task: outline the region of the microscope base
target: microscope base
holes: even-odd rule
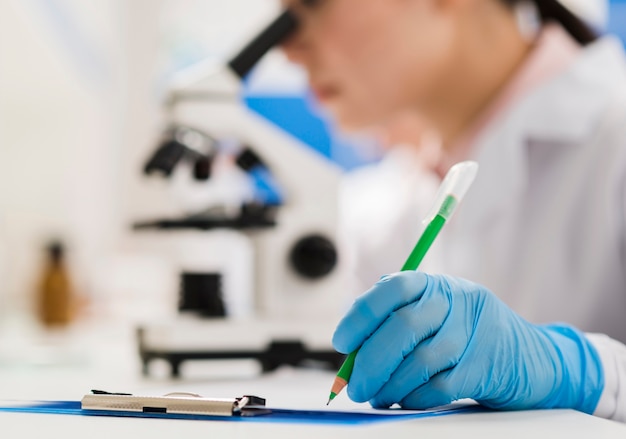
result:
[[[304,366],[308,363],[326,367],[335,370],[341,366],[345,356],[336,352],[330,344],[330,335],[326,334],[329,328],[334,328],[332,324],[313,324],[298,322],[283,322],[279,324],[260,321],[233,322],[228,320],[202,321],[183,320],[166,325],[147,325],[139,327],[137,332],[139,351],[144,375],[149,376],[149,364],[154,360],[163,360],[170,364],[172,378],[181,378],[181,366],[184,362],[204,360],[258,360],[264,373],[273,371],[282,366]]]

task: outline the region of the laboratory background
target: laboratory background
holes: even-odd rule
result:
[[[163,104],[168,84],[176,72],[203,60],[225,61],[274,16],[281,6],[274,0],[191,1],[119,1],[83,2],[67,0],[2,1],[0,17],[0,170],[0,326],[9,324],[14,315],[34,316],[36,291],[45,266],[47,246],[59,240],[67,249],[67,262],[74,290],[84,300],[83,317],[133,319],[164,311],[166,298],[177,282],[166,256],[150,248],[151,242],[132,231],[132,224],[140,219],[163,217],[196,207],[203,195],[191,195],[187,206],[177,199],[176,182],[147,178],[142,171],[166,126]],[[286,61],[282,53],[272,53],[257,67],[244,86],[241,102],[337,165],[344,173],[380,158],[380,152],[374,141],[338,132],[309,95],[304,73]],[[626,36],[626,2],[611,0],[609,12],[582,0],[571,2],[607,24],[608,32]]]
[[[46,255],[46,247],[55,240],[67,246],[68,270],[77,293],[87,301],[89,313],[133,318],[158,311],[162,296],[172,285],[163,255],[146,249],[132,229],[133,221],[180,212],[170,181],[146,178],[142,171],[165,129],[163,104],[167,87],[175,72],[203,60],[225,61],[272,18],[280,7],[274,0],[119,2],[27,1],[22,2],[2,1],[1,99],[2,123],[0,220],[2,281],[1,291],[3,323],[17,311],[29,314]],[[306,88],[306,77],[279,53],[269,55],[246,82],[241,102],[292,134],[346,171],[378,157],[375,147],[370,154],[352,149],[352,141],[334,130],[332,123],[317,112]]]
[[[308,87],[306,73],[277,50],[270,51],[233,92],[231,83],[218,83],[216,90],[237,97],[225,108],[185,101],[184,89],[179,96],[181,117],[192,121],[188,126],[174,126],[171,119],[172,84],[193,84],[194,78],[227,61],[281,12],[279,0],[0,0],[0,398],[80,398],[75,388],[121,391],[175,386],[188,390],[216,380],[258,376],[262,371],[279,371],[284,379],[291,380],[290,363],[307,365],[313,370],[337,368],[344,358],[333,352],[330,341],[336,323],[364,286],[337,277],[349,270],[350,255],[343,253],[340,215],[344,210],[342,193],[353,174],[382,160],[385,145],[378,132],[344,133],[316,101]],[[626,41],[626,0],[611,0],[607,10],[572,0],[572,9],[582,8],[607,30]],[[258,352],[260,358],[230,364],[228,355],[218,361],[178,361],[158,352],[196,351],[214,353],[230,350]],[[226,316],[242,324],[217,325],[209,342],[195,322],[213,322]],[[285,334],[275,347],[278,357],[261,357],[275,333]],[[292,316],[314,316],[309,325],[291,325]],[[279,289],[301,291],[301,296],[285,300]],[[309,387],[331,384],[313,373]],[[281,272],[285,254],[294,273]],[[281,209],[283,222],[275,225],[274,209]],[[226,227],[208,226],[202,221],[225,221]],[[306,351],[289,341],[307,340]],[[242,138],[231,137],[235,127],[242,129]],[[256,316],[268,317],[256,327]],[[211,289],[211,298],[197,292]],[[32,377],[46,375],[43,383]],[[397,252],[405,254],[407,242]]]
[[[157,154],[173,135],[165,101],[176,77],[191,66],[224,64],[280,13],[280,2],[272,0],[197,1],[104,1],[31,0],[0,3],[0,84],[0,176],[0,365],[8,390],[17,387],[36,396],[36,390],[15,380],[16,373],[27,383],[32,372],[102,366],[123,369],[117,377],[141,374],[136,331],[144,323],[178,320],[181,310],[240,318],[252,317],[256,309],[269,305],[279,316],[294,312],[289,303],[259,304],[257,283],[286,280],[258,280],[258,251],[243,232],[227,227],[207,232],[195,229],[157,230],[149,225],[162,220],[193,217],[217,206],[218,216],[257,196],[271,206],[284,191],[294,199],[294,223],[305,244],[310,243],[330,262],[302,275],[300,286],[308,284],[308,279],[344,271],[335,243],[326,243],[311,221],[336,233],[340,180],[345,173],[381,158],[381,149],[369,135],[341,133],[310,95],[305,74],[277,50],[269,52],[245,79],[232,99],[264,128],[279,132],[287,150],[303,150],[277,165],[285,179],[247,175],[232,164],[244,144],[260,141],[254,128],[242,139],[220,139],[221,154],[208,166],[208,174],[198,179],[192,162],[184,159],[164,173]],[[338,310],[329,314],[323,332],[317,334],[328,357],[332,328],[353,297],[337,298],[327,291],[325,300],[299,300],[300,313],[308,314],[312,305],[324,309],[329,303]],[[186,282],[216,288],[227,304],[213,306],[180,298]],[[177,323],[174,347],[184,347],[195,334]],[[154,376],[171,377],[173,365],[156,363]],[[200,376],[214,376],[215,366],[196,367]],[[298,207],[297,200],[315,210],[320,218]],[[207,277],[193,280],[195,274],[217,273],[218,279]],[[237,351],[237,342],[225,337],[223,344]],[[257,374],[261,367],[255,361],[246,370]],[[259,135],[265,150],[274,141]],[[280,329],[287,339],[298,338],[287,329]],[[125,361],[110,361],[122,349]],[[251,335],[231,336],[243,344]],[[187,133],[193,148],[193,133]]]

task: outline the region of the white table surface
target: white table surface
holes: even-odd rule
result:
[[[318,438],[322,437],[363,438],[407,437],[416,438],[505,438],[509,439],[562,438],[626,438],[626,427],[617,424],[568,411],[547,412],[499,413],[457,415],[452,417],[444,417],[361,426],[329,426],[262,424],[145,419],[106,418],[20,414],[0,414],[0,426],[2,437],[13,438],[108,438],[161,438],[166,439],[189,438],[289,438]]]
[[[267,398],[269,406],[323,409],[332,374],[327,372],[284,369],[267,376],[257,376],[254,365],[225,363],[190,367],[187,371],[196,378],[176,382],[141,378],[130,328],[120,325],[116,327],[82,329],[35,347],[31,339],[0,334],[0,400],[78,400],[92,388],[114,391],[129,391],[139,394],[158,395],[172,391],[187,391],[213,397],[231,397],[253,394]],[[220,437],[253,439],[266,438],[316,438],[320,437],[363,438],[407,437],[416,438],[505,438],[509,439],[568,438],[626,438],[626,426],[567,410],[560,411],[465,414],[425,419],[407,420],[357,426],[294,425],[89,417],[0,413],[0,438],[65,438],[148,438],[163,439]],[[357,408],[343,394],[334,405],[335,410]]]

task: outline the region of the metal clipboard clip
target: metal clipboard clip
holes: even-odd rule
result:
[[[173,393],[158,397],[137,396],[123,393],[115,393],[93,390],[91,394],[85,395],[80,402],[82,410],[91,411],[128,412],[154,414],[166,414],[228,417],[243,416],[253,416],[271,413],[265,406],[267,400],[254,396],[244,396],[240,398],[227,399],[205,398],[195,394],[187,393]]]

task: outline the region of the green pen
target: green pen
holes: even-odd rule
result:
[[[475,180],[478,170],[478,163],[471,161],[466,161],[452,167],[441,184],[436,200],[430,213],[424,220],[425,229],[401,270],[402,271],[410,271],[417,270],[423,259],[447,221],[451,218],[454,212]],[[358,349],[347,356],[337,374],[332,387],[328,403],[332,402],[343,389],[347,386],[350,379],[358,352]]]

